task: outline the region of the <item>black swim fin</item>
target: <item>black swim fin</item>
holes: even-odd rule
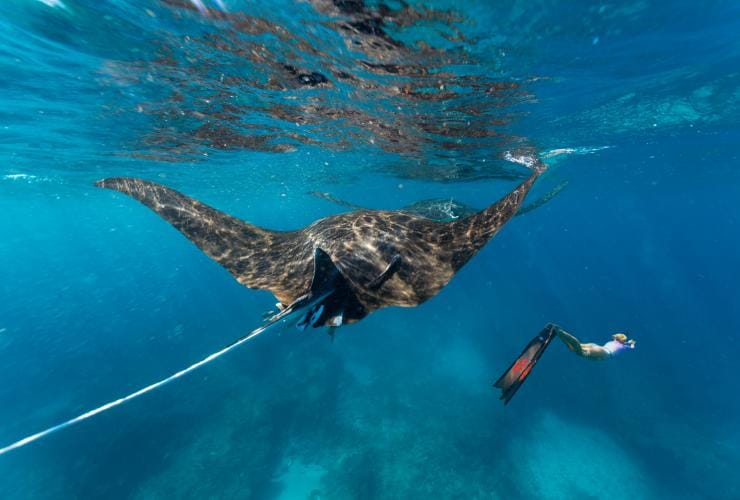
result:
[[[530,341],[519,356],[509,367],[498,380],[494,383],[494,387],[502,389],[500,399],[504,400],[504,404],[508,403],[529,375],[537,362],[559,330],[559,326],[552,324],[548,324],[535,338]]]

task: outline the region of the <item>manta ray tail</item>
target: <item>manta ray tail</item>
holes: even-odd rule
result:
[[[529,375],[539,359],[556,334],[559,329],[556,325],[548,324],[535,338],[530,341],[519,356],[509,367],[498,380],[494,383],[494,387],[502,389],[500,398],[506,404],[510,401]]]
[[[127,395],[112,401],[44,430],[28,436],[4,447],[0,447],[0,455],[24,446],[52,434],[151,392],[211,362],[266,331],[271,327],[295,313],[306,311],[304,317],[298,322],[306,322],[308,318],[314,318],[319,307],[323,312],[325,302],[342,288],[338,277],[327,268],[327,261],[338,272],[326,254],[317,249],[316,255],[314,277],[315,284],[309,292],[273,316],[260,327],[228,344],[219,350],[173,374]]]

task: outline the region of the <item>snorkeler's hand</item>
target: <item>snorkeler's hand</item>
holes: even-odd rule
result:
[[[636,341],[633,339],[631,339],[627,341],[627,346],[628,344],[629,348],[634,349],[635,347]]]

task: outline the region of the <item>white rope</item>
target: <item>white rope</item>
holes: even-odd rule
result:
[[[37,433],[33,434],[0,449],[0,455],[24,446],[63,429],[127,402],[154,390],[185,375],[218,358],[262,333],[298,308],[298,304],[303,301],[299,300],[271,318],[265,324],[226,346],[220,350],[185,368],[161,380],[151,384],[128,395],[105,404],[59,424]],[[311,305],[326,297],[327,293],[312,300],[300,304],[300,308]]]

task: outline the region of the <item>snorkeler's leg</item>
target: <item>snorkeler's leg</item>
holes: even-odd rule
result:
[[[565,343],[569,350],[581,356],[584,356],[584,352],[581,344],[579,340],[572,335],[560,328],[558,328],[558,337]]]
[[[606,349],[604,347],[594,343],[588,343],[580,345],[582,350],[581,356],[593,360],[603,360],[607,359],[611,357],[611,353]]]
[[[602,346],[594,343],[581,343],[577,338],[561,329],[558,329],[558,336],[566,345],[568,349],[580,356],[594,360],[601,360],[608,359],[611,355],[609,351]]]

